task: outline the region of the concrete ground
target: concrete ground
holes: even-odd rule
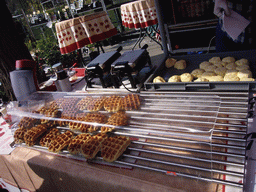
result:
[[[147,44],[148,46],[147,50],[149,53],[151,60],[153,66],[157,66],[160,65],[160,61],[164,56],[163,50],[162,50],[160,45],[155,42],[148,37],[145,37],[141,43],[141,47]],[[137,40],[137,38],[134,39],[130,39],[126,41],[123,41],[115,45],[104,46],[103,48],[105,52],[108,52],[117,50],[118,47],[122,45],[123,49],[121,52],[121,54],[126,51],[131,51],[134,46]],[[138,43],[134,49],[140,49]]]

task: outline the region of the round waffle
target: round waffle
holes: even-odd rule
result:
[[[137,94],[130,94],[126,95],[123,99],[122,106],[123,104],[122,108],[125,110],[132,110],[137,109],[139,108],[141,103],[140,102],[140,96]]]
[[[83,133],[78,135],[74,138],[73,138],[69,144],[68,148],[66,149],[72,154],[78,154],[80,151],[82,145],[90,138],[91,138],[91,135],[88,133]]]
[[[109,112],[115,112],[119,111],[122,107],[122,98],[120,96],[116,95],[111,95],[113,96],[108,97],[105,102],[104,105],[104,109]]]
[[[44,147],[49,147],[51,142],[60,134],[59,130],[56,128],[51,128],[46,135],[42,137],[40,141],[40,145]]]
[[[82,110],[86,110],[88,105],[93,101],[93,98],[90,96],[88,96],[84,98],[79,101],[76,105],[77,109]]]
[[[102,142],[101,153],[102,158],[103,156],[103,160],[107,161],[108,162],[112,162],[119,158],[123,153],[126,149],[130,143],[131,142],[129,138],[124,136],[113,136],[115,137],[110,137],[106,139]]]
[[[92,101],[91,100],[89,104],[88,102],[87,109],[88,110],[92,112],[97,111],[98,111],[102,109],[104,105],[104,103],[106,99],[105,97],[101,97],[97,98],[93,98]]]
[[[69,144],[73,136],[73,132],[69,131],[66,131],[66,132],[59,135],[51,142],[49,148],[47,149],[51,152],[59,152],[65,147]]]

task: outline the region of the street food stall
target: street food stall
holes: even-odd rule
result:
[[[43,91],[36,91],[23,100],[10,103],[1,123],[11,122],[11,126],[4,127],[12,144],[9,148],[12,152],[0,156],[0,184],[6,188],[15,188],[19,191],[198,191],[253,191],[255,184],[255,152],[254,133],[255,125],[254,121],[255,101],[255,50],[234,52],[212,53],[189,55],[169,55],[159,3],[155,0],[155,4],[164,54],[157,67],[153,67],[148,53],[145,48],[129,51],[122,54],[117,51],[100,55],[85,70],[85,76],[90,73],[97,74],[94,78],[102,77],[101,86],[95,87],[86,85],[92,81],[81,81],[79,85],[81,89],[68,92],[64,91],[51,92]],[[145,67],[150,68],[142,83],[135,83],[134,73],[138,74]],[[106,75],[119,82],[110,86],[104,86],[106,81]],[[126,78],[130,81],[128,89],[121,80]],[[109,69],[107,73],[102,69]]]

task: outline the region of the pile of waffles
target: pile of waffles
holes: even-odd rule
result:
[[[114,135],[115,136],[109,136],[106,132],[112,132],[118,126],[128,126],[129,118],[125,111],[139,109],[141,102],[140,96],[137,94],[129,94],[124,96],[117,95],[93,97],[89,96],[82,98],[63,98],[52,101],[47,105],[34,112],[38,114],[40,118],[24,117],[21,120],[18,125],[19,127],[14,134],[15,143],[24,143],[28,146],[33,146],[37,144],[47,148],[51,152],[57,153],[65,149],[67,149],[73,155],[79,154],[83,155],[86,159],[93,159],[99,151],[104,161],[112,162],[121,156],[130,143],[130,137]],[[60,129],[56,127],[65,127],[65,129]],[[101,110],[107,111],[102,114]],[[64,132],[59,130],[65,130]]]

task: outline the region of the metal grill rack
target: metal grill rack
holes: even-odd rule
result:
[[[243,187],[242,181],[244,176],[246,139],[248,108],[248,100],[249,96],[248,92],[166,92],[165,94],[174,99],[166,108],[169,109],[161,110],[163,106],[156,104],[159,113],[163,116],[159,123],[153,124],[159,120],[154,112],[151,117],[147,117],[145,114],[149,115],[152,104],[147,101],[153,99],[153,102],[157,102],[165,97],[163,92],[155,93],[143,93],[140,95],[146,99],[146,105],[138,112],[128,112],[137,119],[139,112],[146,124],[141,124],[137,122],[131,122],[130,128],[121,128],[114,133],[139,138],[145,141],[133,141],[128,150],[140,151],[140,156],[132,156],[126,153],[122,156],[138,159],[137,164],[132,164],[121,161],[117,163],[143,168],[160,172],[180,176],[207,181],[214,182],[225,185],[231,185],[237,187]],[[177,129],[183,129],[187,126],[173,126],[173,125],[186,122],[193,128],[198,126],[199,135],[204,135],[199,131],[203,124],[211,125],[215,118],[212,109],[216,107],[211,99],[217,95],[221,100],[219,108],[211,135],[210,141],[205,139],[186,138],[187,135],[191,136],[191,133],[183,132],[178,136],[172,135],[166,135],[160,131],[166,130],[176,134]],[[193,98],[194,101],[201,99],[197,104],[202,106],[200,111],[199,106],[195,106],[189,109],[185,105],[181,106],[179,102],[175,101],[179,96]],[[163,123],[168,120],[167,124]],[[233,182],[235,180],[240,182]]]
[[[140,110],[126,111],[130,118],[130,122],[128,126],[124,126],[116,127],[114,134],[129,136],[133,141],[126,151],[115,163],[124,166],[130,166],[154,171],[173,176],[178,176],[242,188],[245,172],[246,141],[248,112],[250,107],[249,102],[250,97],[249,92],[191,92],[150,92],[141,92],[142,104]],[[65,97],[83,97],[88,95],[75,93],[68,93]],[[72,158],[79,159],[84,157],[69,155]],[[67,156],[68,152],[64,150],[60,155]],[[96,97],[103,95],[100,91],[100,94],[89,94]],[[34,148],[46,150],[39,146],[35,146]],[[65,130],[69,128],[58,127]],[[101,160],[100,156],[95,160]],[[99,111],[105,114],[106,111]]]

